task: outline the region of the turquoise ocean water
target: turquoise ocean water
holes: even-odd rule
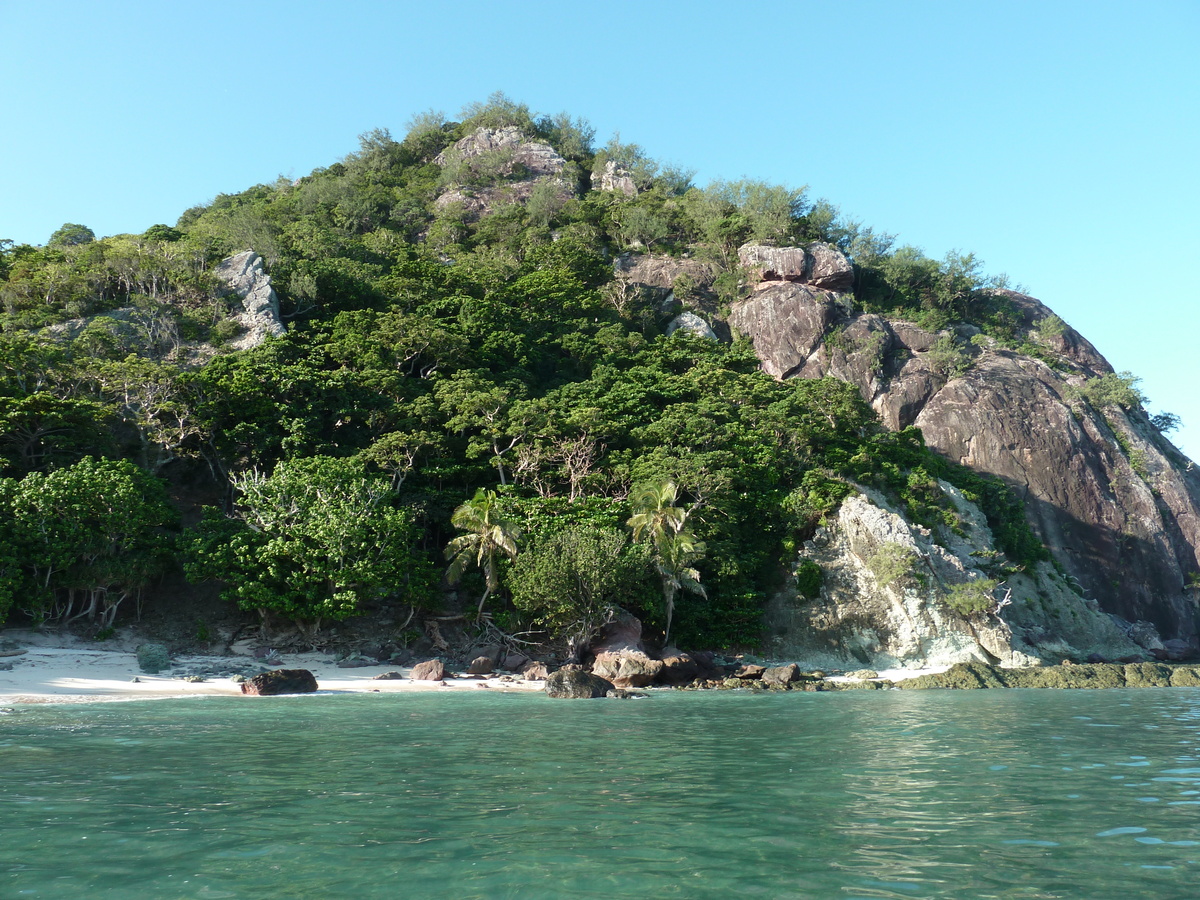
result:
[[[1200,689],[1123,691],[864,692],[831,694],[664,693],[632,701],[551,701],[539,695],[325,695],[19,707],[0,718],[0,898],[154,898],[602,898],[1144,898],[1189,900],[1200,895]]]

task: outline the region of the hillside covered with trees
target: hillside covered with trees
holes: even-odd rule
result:
[[[1059,356],[1031,336],[1004,280],[986,278],[969,254],[934,261],[788,187],[743,180],[695,186],[688,172],[657,164],[631,143],[597,144],[588,123],[565,114],[545,116],[498,94],[449,121],[434,112],[416,117],[402,140],[380,130],[361,136],[359,150],[307,176],[222,195],[140,235],[95,236],[85,225],[65,224],[41,247],[0,242],[0,619],[110,627],[143,606],[187,603],[161,585],[218,581],[227,603],[271,623],[296,622],[316,643],[329,623],[384,611],[400,627],[456,617],[579,651],[616,607],[633,612],[653,635],[691,646],[758,646],[768,599],[794,571],[797,552],[853,492],[867,487],[930,533],[961,528],[960,514],[939,479],[982,508],[996,540],[998,577],[1052,559],[1010,486],[928,449],[918,427],[881,421],[858,386],[841,377],[772,378],[751,343],[726,324],[754,289],[740,247],[832,247],[853,266],[847,310],[900,318],[941,337],[928,358],[944,382],[964,372],[983,348],[1002,348],[1060,366]],[[249,249],[260,256],[277,298],[285,333],[249,343],[218,270],[222,261]],[[1141,409],[1131,378],[1093,379],[1078,402]],[[644,258],[673,261],[672,277],[656,291],[620,272]],[[811,595],[821,591],[821,567],[809,564],[798,576]],[[977,337],[959,340],[952,328],[964,325]]]

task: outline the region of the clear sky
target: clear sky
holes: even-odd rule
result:
[[[951,249],[974,252],[992,273],[1005,272],[1091,339],[1118,369],[1141,375],[1151,410],[1180,414],[1186,427],[1173,438],[1192,458],[1200,457],[1200,291],[1196,268],[1200,243],[1200,1],[1010,0],[871,0],[716,3],[705,0],[571,4],[538,0],[459,0],[455,2],[77,2],[34,3],[0,0],[0,81],[6,88],[0,131],[0,237],[41,245],[63,222],[82,222],[100,235],[141,231],[223,193],[328,165],[357,147],[357,134],[382,126],[400,138],[411,115],[433,107],[449,114],[500,89],[539,112],[567,111],[591,120],[602,142],[616,132],[657,159],[697,170],[697,182],[746,176],[808,188],[854,217],[940,258]]]

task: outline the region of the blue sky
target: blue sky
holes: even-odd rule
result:
[[[867,0],[776,3],[661,2],[586,4],[462,0],[453,4],[394,2],[64,2],[32,4],[0,0],[0,82],[6,85],[0,157],[0,237],[40,244],[63,222],[82,222],[103,236],[173,222],[188,207],[284,174],[295,178],[355,150],[358,134],[379,126],[403,136],[409,116],[433,107],[451,114],[498,89],[542,112],[567,111],[590,120],[602,141],[618,131],[657,159],[697,170],[696,180],[749,177],[800,186],[837,204],[846,214],[939,257],[952,249],[974,252],[992,273],[1005,272],[1091,339],[1118,369],[1141,375],[1151,411],[1175,411],[1186,424],[1173,438],[1192,457],[1200,456],[1198,252],[1200,185],[1200,4],[1194,0],[1143,2]]]

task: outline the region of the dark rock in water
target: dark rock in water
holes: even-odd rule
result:
[[[417,664],[412,668],[410,676],[411,680],[441,681],[446,675],[444,663],[439,659],[432,659]]]
[[[767,668],[761,675],[762,682],[769,685],[787,685],[801,679],[801,671],[795,663],[782,666]]]
[[[315,692],[318,688],[317,682],[313,673],[306,669],[277,669],[254,676],[241,684],[241,689],[244,694],[264,696],[270,695],[293,694]]]
[[[853,680],[840,682],[823,682],[823,687],[818,689],[828,690],[830,689],[839,690],[881,690],[890,688],[895,686],[891,681],[885,680],[866,680],[857,679]],[[808,689],[807,684],[804,689]]]
[[[687,684],[701,676],[705,671],[701,666],[690,654],[683,653],[667,656],[662,659],[662,668],[657,679],[658,683],[671,686]]]
[[[550,698],[571,699],[584,699],[603,698],[616,689],[612,683],[601,677],[589,672],[577,665],[567,665],[552,673],[546,680],[545,692]]]
[[[492,673],[495,668],[494,660],[488,656],[479,656],[474,659],[467,668],[467,674],[474,675],[487,675]]]
[[[1126,686],[1124,666],[1105,664],[1077,664],[1036,668],[1001,670],[999,674],[1008,687],[1046,688],[1057,689],[1084,689],[1117,688]]]

